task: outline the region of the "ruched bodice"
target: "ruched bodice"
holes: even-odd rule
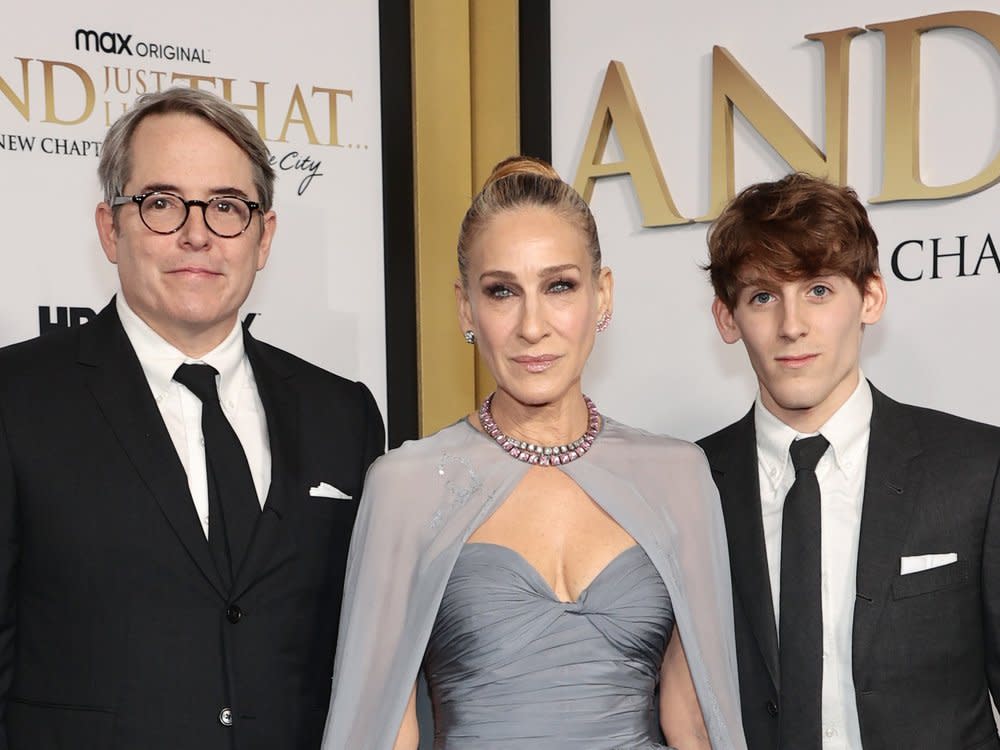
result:
[[[651,738],[655,686],[673,623],[671,600],[657,570],[639,545],[626,549],[603,569],[574,602],[561,602],[540,574],[514,550],[499,545],[475,543],[463,547],[444,593],[424,659],[435,715],[435,750],[634,750],[665,747]]]

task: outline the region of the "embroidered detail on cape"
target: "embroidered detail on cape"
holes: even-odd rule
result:
[[[437,469],[437,473],[443,480],[445,488],[451,498],[450,502],[437,509],[431,517],[430,524],[431,529],[437,529],[456,511],[462,507],[482,488],[483,482],[473,468],[471,463],[465,456],[456,456],[445,452],[441,454]]]

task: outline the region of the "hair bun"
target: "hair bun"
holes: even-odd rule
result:
[[[528,156],[510,156],[497,164],[482,188],[474,198],[461,223],[457,245],[459,270],[463,286],[469,287],[469,257],[472,244],[483,228],[499,214],[524,208],[537,208],[554,212],[560,218],[580,230],[590,256],[594,280],[598,278],[601,268],[600,246],[595,222],[589,207],[579,194],[557,174],[551,165],[540,159]]]
[[[540,159],[530,156],[516,155],[508,157],[497,164],[483,186],[484,189],[496,182],[508,177],[521,175],[534,176],[561,182],[561,178],[550,164]]]

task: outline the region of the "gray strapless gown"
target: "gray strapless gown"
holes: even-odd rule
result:
[[[666,747],[653,739],[654,693],[674,619],[669,593],[649,558],[639,545],[626,549],[599,574],[574,602],[560,602],[541,575],[513,549],[492,544],[474,543],[464,545],[446,588],[423,662],[435,712],[435,750],[649,750]]]

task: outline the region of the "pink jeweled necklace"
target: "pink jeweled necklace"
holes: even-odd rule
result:
[[[566,464],[584,455],[591,447],[600,429],[601,416],[593,402],[585,394],[583,396],[589,415],[588,429],[580,438],[568,444],[553,446],[542,446],[518,440],[507,435],[497,426],[490,409],[495,392],[484,400],[478,414],[483,430],[514,458],[533,465],[548,466]]]

